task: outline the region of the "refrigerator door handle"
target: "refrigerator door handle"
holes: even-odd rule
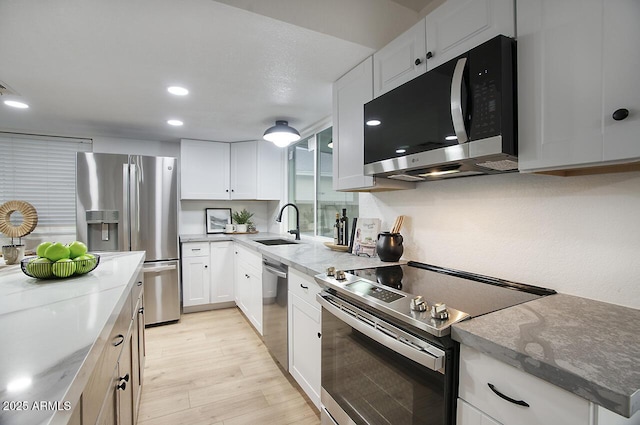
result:
[[[130,211],[128,190],[129,174],[129,164],[123,164],[122,176],[123,178],[123,209],[119,224],[121,229],[119,237],[120,237],[119,246],[120,251],[130,251],[130,227],[129,221]]]
[[[129,189],[130,203],[129,207],[130,225],[130,250],[135,251],[141,250],[141,243],[139,239],[140,234],[139,217],[140,208],[139,201],[138,178],[138,167],[133,163],[129,163]]]
[[[173,264],[175,265],[160,266],[151,268],[152,267],[145,267],[143,270],[144,273],[153,273],[165,271],[175,270],[177,269],[177,265]]]

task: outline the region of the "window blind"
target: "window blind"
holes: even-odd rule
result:
[[[38,212],[38,224],[34,233],[43,234],[56,233],[56,229],[75,227],[75,162],[76,152],[92,151],[92,140],[41,136],[21,135],[0,132],[0,204],[12,200],[21,200],[31,203]],[[12,216],[11,223],[18,226],[22,220],[17,213]]]

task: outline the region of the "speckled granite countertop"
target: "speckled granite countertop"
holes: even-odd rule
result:
[[[630,417],[640,409],[640,310],[633,309],[568,295],[557,294],[532,301],[454,325],[452,329],[452,336],[454,340],[472,347],[499,360],[544,380],[626,417]]]
[[[225,234],[203,235],[180,235],[180,242],[208,242],[230,240],[236,241],[295,269],[311,276],[325,272],[327,267],[334,266],[338,270],[350,270],[374,267],[382,265],[386,266],[406,263],[406,261],[394,262],[384,262],[376,258],[358,257],[348,253],[330,250],[321,242],[304,238],[295,244],[271,246],[261,244],[255,241],[260,239],[289,238],[288,235],[283,235],[271,233],[259,233],[257,234]]]
[[[4,403],[0,409],[0,424],[7,425],[46,424],[66,424],[72,411],[66,408],[74,409],[106,343],[117,317],[114,313],[121,309],[135,282],[135,277],[145,258],[145,252],[129,252],[125,253],[101,253],[100,265],[92,272],[82,276],[56,280],[40,280],[23,275],[19,265],[9,266],[0,271],[0,336],[2,340],[0,351],[0,400]],[[41,402],[60,403],[57,411],[55,407],[34,408]]]

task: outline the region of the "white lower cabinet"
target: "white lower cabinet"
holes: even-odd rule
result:
[[[210,303],[234,302],[234,251],[233,242],[229,241],[223,242],[215,242],[210,244]]]
[[[551,424],[574,425],[640,425],[640,412],[629,419],[594,404],[578,396],[552,384],[497,360],[465,345],[461,345],[458,401],[457,402],[457,425],[530,425]],[[529,406],[515,404],[519,401],[524,402]]]
[[[289,371],[314,404],[320,409],[321,369],[321,309],[314,296],[321,290],[312,278],[289,267],[288,318]]]
[[[233,242],[229,241],[219,242],[191,242],[182,244],[182,256],[181,260],[182,270],[182,299],[185,312],[191,312],[214,308],[222,303],[232,303],[234,299],[234,269],[233,265],[234,257]]]
[[[235,277],[234,281],[235,289],[235,299],[238,306],[258,332],[262,336],[262,258],[260,254],[235,242],[234,246],[235,262]]]
[[[210,261],[209,252],[209,242],[195,242],[182,244],[182,256],[181,260],[182,278],[182,299],[184,307],[188,307],[208,304],[210,297],[210,270],[209,265]]]

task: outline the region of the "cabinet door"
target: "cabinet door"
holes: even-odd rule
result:
[[[181,184],[181,199],[205,200],[210,199],[230,199],[230,148],[228,143],[209,142],[183,139],[180,146]]]
[[[427,69],[430,70],[500,34],[511,37],[515,37],[515,23],[514,0],[449,0],[426,16],[426,44],[427,58]]]
[[[262,280],[261,276],[251,269],[247,270],[250,291],[248,295],[249,301],[249,318],[252,323],[260,335],[262,335],[262,310],[263,306],[262,291]]]
[[[183,288],[183,304],[185,307],[210,303],[210,281],[209,256],[201,256],[199,257],[192,257],[182,258]]]
[[[303,300],[290,290],[288,294],[289,352],[289,370],[291,374],[316,406],[320,409],[321,369],[321,311]]]
[[[257,142],[252,141],[248,142],[238,142],[230,144],[231,154],[231,195],[231,199],[256,199],[257,195],[257,173],[256,169],[257,153]]]
[[[257,166],[257,172],[258,176],[257,181],[257,200],[278,200],[282,199],[284,188],[284,153],[287,150],[277,147],[272,142],[260,141],[256,143],[258,147]]]
[[[425,21],[423,18],[411,28],[374,54],[373,57],[374,97],[377,97],[426,72],[426,62]]]
[[[363,171],[364,159],[364,104],[373,99],[372,85],[373,59],[370,57],[343,76],[333,84],[333,169],[334,173],[333,180],[333,190],[344,190],[369,187],[373,186],[373,177],[365,176]]]
[[[520,0],[517,5],[518,51],[518,88],[519,168],[523,171],[569,168],[602,161],[602,74],[603,48],[602,42],[603,28],[603,0]]]
[[[241,260],[241,252],[237,245],[234,245],[234,268],[235,272],[234,281],[234,296],[236,304],[248,318],[248,312],[247,299],[249,292],[249,276],[246,272]]]
[[[603,71],[604,83],[604,136],[603,157],[605,161],[613,161],[629,159],[636,159],[640,157],[640,142],[638,138],[640,131],[640,79],[637,74],[640,67],[640,54],[638,54],[638,42],[640,42],[640,2],[636,0],[620,0],[613,2],[605,2],[604,9]],[[629,115],[625,120],[617,121],[612,118],[612,113],[621,108],[629,110]]]
[[[210,244],[210,266],[211,271],[210,292],[210,302],[213,303],[234,301],[234,253],[233,242],[214,242]]]
[[[118,362],[118,381],[116,386],[117,400],[118,425],[133,425],[134,421],[134,412],[133,387],[131,378],[132,374],[132,362],[133,342],[132,333],[129,333]]]

